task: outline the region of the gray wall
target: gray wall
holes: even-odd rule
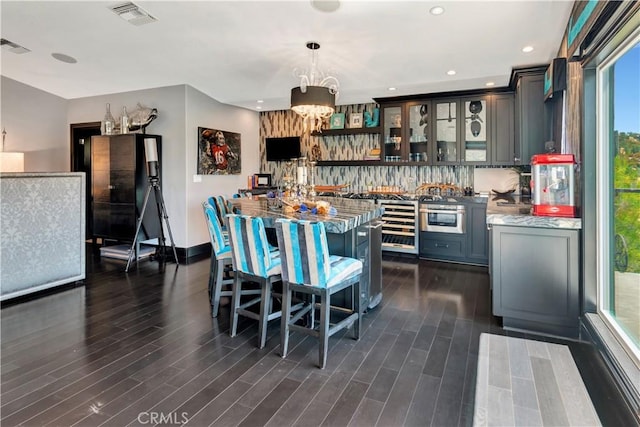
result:
[[[124,105],[129,110],[134,109],[137,103],[158,109],[158,118],[148,126],[147,133],[161,135],[163,139],[162,152],[163,164],[161,185],[176,246],[186,248],[209,242],[209,238],[202,212],[201,203],[207,197],[214,194],[230,195],[247,185],[247,175],[259,172],[259,130],[258,113],[248,110],[223,104],[187,85],[180,85],[99,96],[66,100],[2,76],[2,126],[7,128],[7,151],[25,151],[25,170],[31,172],[57,172],[70,170],[70,124],[100,121],[104,117],[106,104],[110,102],[112,115],[118,119]],[[220,176],[202,176],[202,182],[194,183],[197,161],[197,127],[210,127],[240,133],[242,138],[241,156],[242,170],[240,175]]]
[[[19,151],[25,153],[25,172],[70,172],[70,154],[68,128],[66,120],[67,100],[16,81],[2,76],[0,89],[1,95],[1,128],[7,129],[5,151]]]

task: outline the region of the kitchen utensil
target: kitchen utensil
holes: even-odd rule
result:
[[[481,112],[483,108],[482,105],[481,101],[471,101],[469,105],[469,111],[474,114],[477,114]]]
[[[473,120],[470,125],[470,129],[473,136],[476,137],[480,134],[482,126],[481,125],[477,120]]]

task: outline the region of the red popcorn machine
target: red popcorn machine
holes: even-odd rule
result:
[[[532,156],[532,179],[531,186],[533,193],[532,199],[533,215],[542,216],[575,217],[577,212],[575,204],[575,159],[573,154],[542,154]]]

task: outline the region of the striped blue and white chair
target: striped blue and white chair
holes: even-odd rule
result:
[[[259,348],[264,348],[266,341],[267,325],[270,320],[280,317],[282,311],[272,312],[272,299],[277,295],[272,292],[273,283],[281,280],[281,265],[279,251],[270,251],[262,218],[233,214],[228,214],[226,218],[234,273],[230,335],[234,337],[236,333],[239,314],[259,321]],[[261,288],[261,297],[255,298],[241,304],[240,297],[244,281],[255,282],[259,283]],[[259,303],[260,307],[258,315],[247,308]]]
[[[319,338],[319,365],[322,370],[326,366],[329,337],[344,328],[353,327],[354,339],[360,339],[360,280],[364,264],[359,260],[347,257],[336,256],[329,253],[325,228],[323,223],[317,222],[277,219],[276,224],[276,231],[282,266],[283,294],[281,328],[281,349],[283,359],[287,355],[289,331],[299,331]],[[331,309],[330,298],[332,294],[351,286],[353,306],[351,309],[340,309],[339,312],[349,314],[334,325],[330,325]],[[291,316],[291,298],[292,292],[311,295],[307,306]],[[316,307],[315,298],[320,297],[320,318],[316,329],[314,312]],[[307,326],[297,324],[306,313],[310,314],[310,321]]]
[[[211,263],[208,288],[210,301],[212,309],[212,317],[217,317],[219,308],[221,296],[232,296],[232,290],[230,286],[233,282],[233,278],[224,279],[223,276],[226,270],[231,270],[232,264],[231,251],[228,240],[228,236],[224,234],[215,209],[207,200],[203,204],[203,209],[209,232],[212,249],[211,258]],[[260,294],[260,290],[247,290],[243,294]],[[229,285],[229,289],[222,289]]]
[[[217,196],[212,196],[208,198],[208,202],[213,206],[219,219],[220,224],[222,224],[222,227],[226,234],[226,225],[225,218],[227,214],[235,213],[232,204],[223,196],[219,195]]]

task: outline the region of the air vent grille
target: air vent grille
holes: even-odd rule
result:
[[[23,54],[29,52],[30,52],[30,50],[22,46],[3,38],[1,39],[0,40],[0,46],[5,49],[13,53],[19,54]]]
[[[120,17],[133,25],[140,26],[157,21],[157,19],[151,15],[146,11],[135,4],[131,2],[126,2],[109,8]]]

